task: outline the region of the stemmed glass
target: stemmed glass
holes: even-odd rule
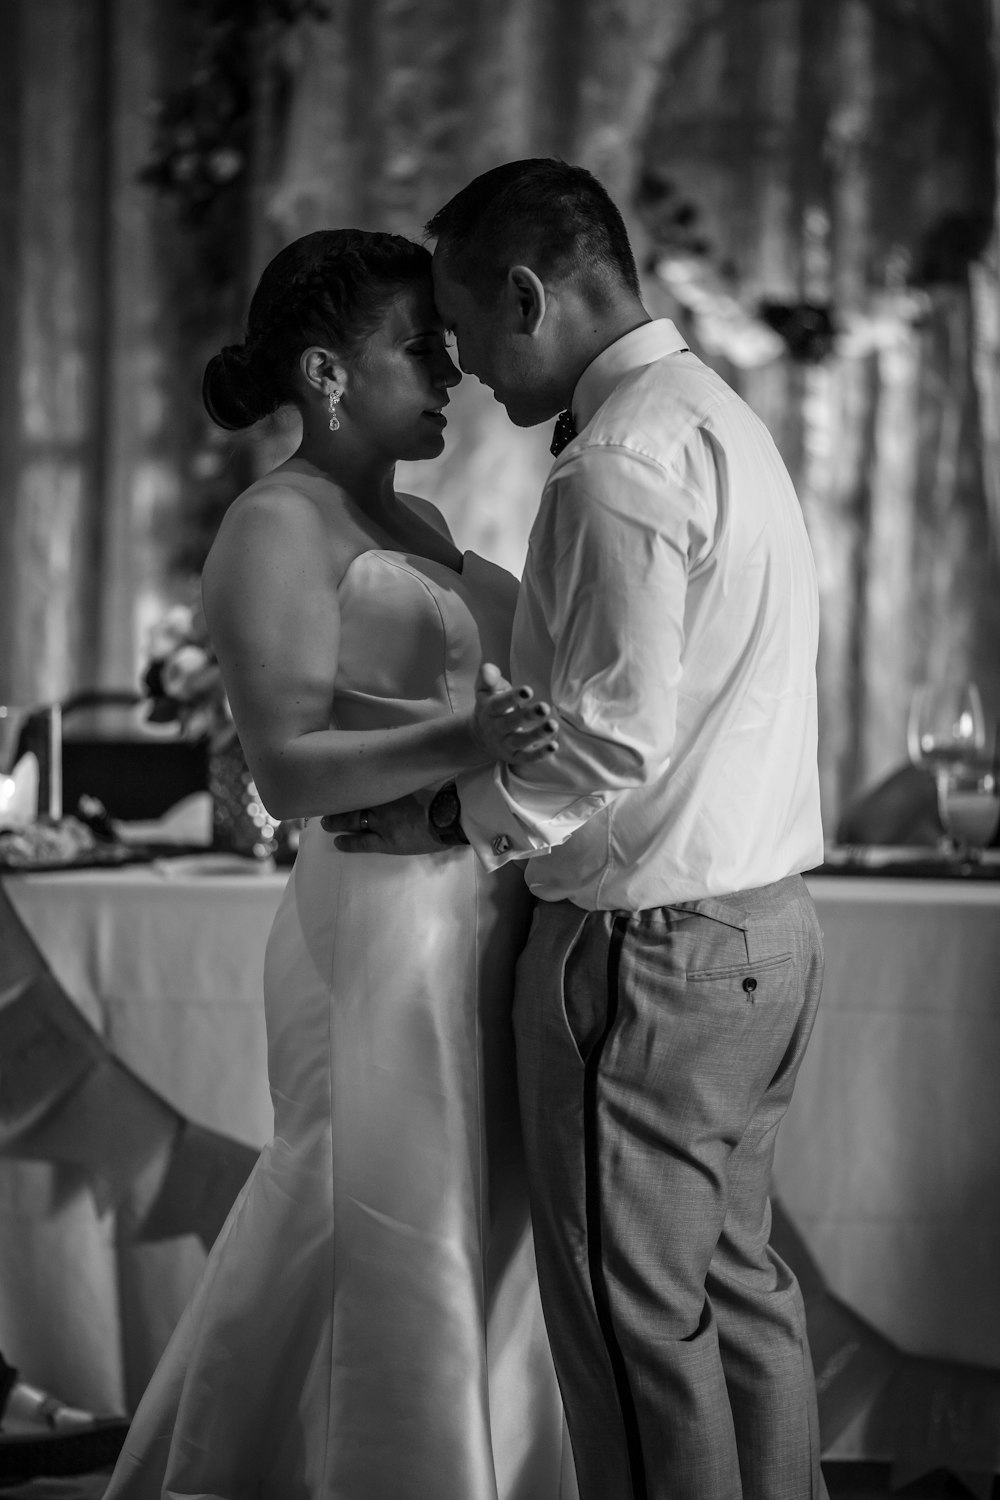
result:
[[[974,864],[981,860],[984,847],[990,843],[1000,822],[1000,789],[996,772],[983,764],[970,763],[949,765],[940,769],[937,776],[938,808],[942,824],[950,841],[949,850],[962,864]]]
[[[909,716],[907,736],[909,756],[914,765],[932,772],[935,778],[939,817],[945,832],[944,851],[966,864],[978,860],[995,833],[1000,812],[996,767],[989,767],[984,752],[986,736],[982,703],[976,684],[967,681],[921,685],[915,690]]]
[[[910,760],[916,766],[936,773],[951,766],[973,762],[981,757],[985,743],[985,724],[981,699],[975,683],[967,681],[920,685],[914,692],[908,720],[907,741]]]

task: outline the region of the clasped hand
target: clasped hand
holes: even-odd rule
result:
[[[482,749],[484,763],[502,762],[516,769],[554,753],[558,742],[558,726],[549,704],[535,700],[531,687],[513,688],[494,664],[484,662],[480,666],[476,682],[476,701],[471,717],[471,730],[474,740]]]
[[[484,765],[499,761],[517,770],[554,753],[558,743],[558,726],[549,704],[535,699],[531,687],[514,688],[495,665],[483,662],[477,675],[475,705],[469,715],[468,730]],[[355,853],[413,854],[439,852],[443,845],[430,829],[427,812],[432,793],[427,791],[408,795],[374,808],[325,816],[321,821],[325,831],[338,834],[336,845],[342,852]]]

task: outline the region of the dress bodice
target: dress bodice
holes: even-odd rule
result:
[[[461,574],[434,560],[404,552],[374,549],[354,557],[340,585],[341,636],[332,712],[335,727],[356,730],[411,724],[467,709],[473,702],[475,676],[481,660],[492,661],[508,674],[510,636],[517,591],[516,580],[505,570],[471,552],[465,552]]]

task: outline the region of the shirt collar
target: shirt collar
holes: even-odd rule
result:
[[[601,352],[584,371],[575,388],[572,401],[572,411],[577,431],[582,431],[615,388],[627,374],[685,348],[685,342],[670,319],[656,319],[641,325],[623,336]]]

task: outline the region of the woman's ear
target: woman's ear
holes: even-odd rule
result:
[[[519,331],[532,335],[537,332],[545,316],[547,302],[545,287],[535,272],[528,266],[517,265],[510,268],[507,276],[506,291],[509,303],[519,325]]]
[[[320,346],[309,346],[300,356],[299,369],[308,389],[324,394],[330,382],[342,389],[346,386],[347,373],[346,366],[334,352]]]

